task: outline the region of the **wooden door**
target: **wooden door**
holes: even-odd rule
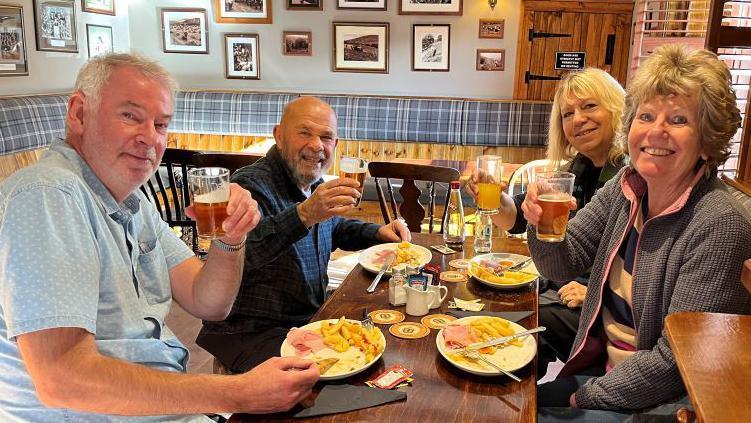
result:
[[[568,70],[555,70],[556,52],[583,52],[585,56],[585,66],[604,69],[625,85],[628,66],[632,11],[620,10],[593,13],[580,11],[581,5],[587,3],[576,3],[580,6],[562,6],[557,10],[536,10],[525,8],[519,40],[515,89],[515,98],[533,100],[553,100],[557,82]]]

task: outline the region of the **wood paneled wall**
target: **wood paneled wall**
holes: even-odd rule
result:
[[[0,155],[0,182],[17,170],[31,164],[35,163],[46,149],[46,148],[39,149],[21,152],[13,154],[4,155]]]

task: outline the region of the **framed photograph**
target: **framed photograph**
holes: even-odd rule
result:
[[[450,25],[446,24],[413,24],[412,51],[412,71],[449,71],[450,63]]]
[[[333,31],[334,48],[333,57],[333,70],[341,72],[359,72],[388,73],[389,23],[355,23],[333,22]]]
[[[283,54],[293,56],[312,56],[312,33],[309,31],[283,31]]]
[[[398,13],[405,15],[409,14],[422,15],[457,15],[459,16],[463,14],[463,7],[462,0],[398,0],[399,4],[399,9]]]
[[[205,9],[191,8],[162,8],[161,13],[163,48],[164,53],[185,53],[208,54],[209,50],[207,24],[207,13]]]
[[[115,0],[82,0],[82,8],[84,12],[96,13],[101,14],[111,15],[115,15]]]
[[[23,23],[23,8],[19,6],[0,6],[0,76],[17,76],[28,75],[28,67],[25,38],[24,39],[25,29]]]
[[[505,21],[501,19],[500,20],[492,19],[480,19],[479,22],[478,38],[495,39],[503,39],[504,35],[504,31]]]
[[[77,53],[78,49],[74,0],[34,0],[35,34],[36,32],[37,50],[42,51],[51,51]]]
[[[260,79],[259,37],[257,34],[237,33],[224,33],[225,47],[225,66],[227,79]]]
[[[113,44],[112,27],[89,24],[86,25],[87,33],[88,54],[90,58],[106,54],[113,52]]]
[[[476,58],[476,70],[481,71],[504,71],[505,55],[505,49],[477,49]]]
[[[337,9],[360,10],[387,10],[387,0],[337,0]]]
[[[215,11],[215,20],[219,23],[239,23],[262,24],[272,24],[272,0],[213,0]],[[297,3],[310,3],[309,1],[305,1],[297,0]],[[317,0],[318,3],[323,0]],[[292,0],[287,1],[292,2]]]
[[[322,4],[324,0],[287,0],[287,10],[323,10]]]

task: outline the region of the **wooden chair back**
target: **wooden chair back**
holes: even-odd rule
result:
[[[202,151],[196,153],[193,157],[193,161],[196,167],[220,167],[227,168],[230,172],[230,174],[241,168],[252,164],[264,156],[263,155],[240,152],[224,152]]]
[[[434,218],[436,202],[436,184],[441,183],[447,184],[454,180],[459,180],[460,174],[458,170],[448,167],[391,162],[370,162],[368,167],[370,174],[374,179],[380,207],[384,220],[387,224],[401,216],[406,222],[411,232],[421,232],[421,224],[426,215],[426,208],[420,202],[422,191],[415,183],[415,181],[427,181],[428,197],[427,211],[428,221],[428,233],[434,233]],[[403,181],[399,193],[403,199],[398,208],[391,179],[399,179]],[[447,185],[443,203],[447,203],[450,192]],[[381,184],[381,180],[385,180],[387,199]],[[444,206],[444,212],[440,219],[442,223],[445,216],[446,211]],[[444,230],[441,223],[439,234]]]
[[[184,214],[184,209],[190,205],[190,198],[187,181],[187,171],[194,166],[193,157],[196,151],[172,148],[167,148],[162,159],[159,169],[140,189],[157,209],[162,219],[172,227],[183,227],[183,239],[192,245],[194,252],[198,252],[198,248],[195,222]]]
[[[751,294],[751,259],[748,259],[744,262],[741,277],[741,281],[746,288]]]

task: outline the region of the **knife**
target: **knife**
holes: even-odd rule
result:
[[[532,258],[529,258],[522,261],[521,262],[511,266],[504,270],[513,271],[517,271],[527,266],[532,260]],[[525,272],[528,273],[530,272]]]
[[[396,257],[396,252],[394,252],[391,258],[386,260],[381,267],[379,272],[371,284],[366,290],[367,293],[373,293],[375,290],[377,285],[385,273],[394,261]]]
[[[529,335],[535,333],[545,331],[547,327],[542,326],[532,329],[523,331],[509,336],[498,338],[488,341],[480,343],[475,343],[468,346],[463,349],[470,350],[474,350],[481,349],[486,347],[493,346],[505,343],[517,338]]]

